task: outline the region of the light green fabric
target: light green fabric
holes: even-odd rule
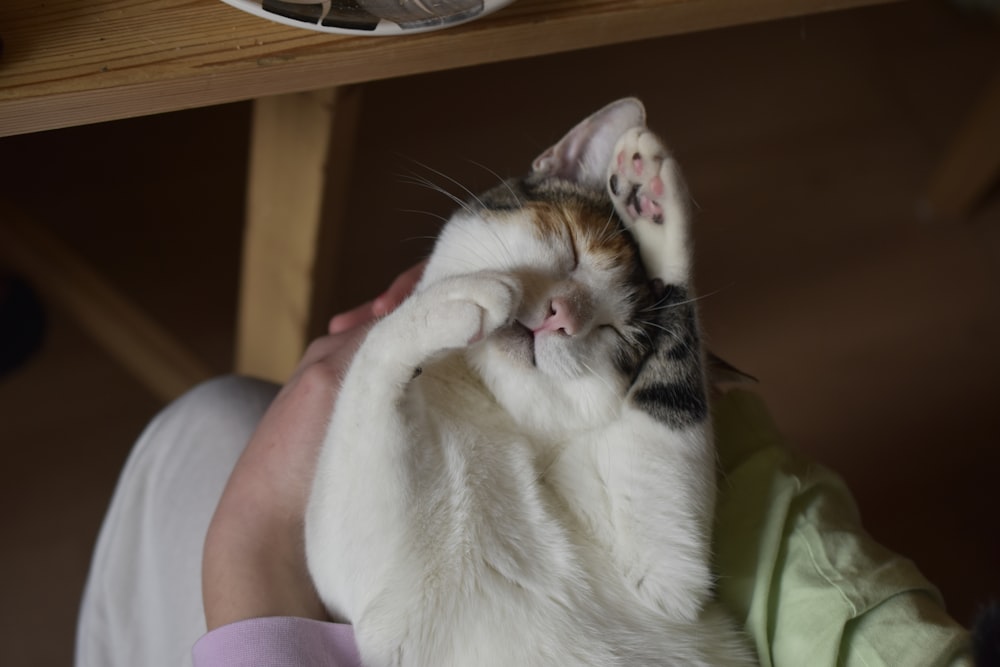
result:
[[[762,667],[890,666],[915,667],[972,665],[967,631],[946,615],[938,591],[923,577],[912,562],[883,548],[863,531],[853,498],[838,476],[819,465],[802,460],[790,450],[772,422],[761,399],[748,391],[731,391],[716,401],[714,408],[716,437],[723,474],[720,480],[715,547],[720,599],[742,620],[756,648]]]

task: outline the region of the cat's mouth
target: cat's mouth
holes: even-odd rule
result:
[[[495,332],[494,337],[497,344],[504,353],[513,360],[536,366],[535,351],[535,340],[532,330],[519,321],[515,320]]]

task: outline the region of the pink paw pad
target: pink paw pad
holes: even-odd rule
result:
[[[659,198],[664,196],[666,187],[661,177],[657,175],[649,184],[650,191],[654,197]]]
[[[640,153],[635,153],[632,157],[633,172],[636,176],[641,178],[644,166],[644,162]]]
[[[639,197],[639,211],[635,214],[650,218],[654,222],[658,224],[663,224],[663,216],[662,207],[658,202],[643,195]]]
[[[664,224],[664,217],[662,201],[667,193],[667,186],[659,170],[665,158],[657,153],[646,154],[641,150],[631,150],[625,148],[616,152],[613,172],[608,183],[611,194],[616,198],[631,218],[646,218],[657,224]]]

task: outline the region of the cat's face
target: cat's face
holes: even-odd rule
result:
[[[645,125],[645,112],[639,100],[627,99],[610,104],[576,125],[561,140],[538,156],[526,178],[507,182],[487,192],[455,214],[442,231],[424,276],[425,283],[447,276],[480,271],[497,271],[515,275],[524,293],[511,323],[469,349],[469,355],[498,400],[521,424],[559,432],[569,428],[587,428],[616,414],[637,368],[650,349],[652,325],[642,319],[654,306],[652,292],[635,243],[617,216],[607,186],[615,144],[627,129]]]
[[[512,321],[469,350],[470,358],[499,400],[519,421],[563,428],[552,421],[555,410],[561,422],[582,427],[612,416],[619,408],[637,362],[649,344],[641,315],[650,307],[651,296],[634,241],[623,228],[607,198],[557,180],[538,188],[528,188],[522,183],[512,183],[482,198],[483,205],[458,212],[443,230],[427,270],[431,281],[447,276],[480,271],[496,271],[515,275],[524,292]]]

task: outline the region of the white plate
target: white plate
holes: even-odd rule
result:
[[[331,33],[348,34],[387,35],[422,32],[441,29],[479,18],[513,2],[512,0],[264,0],[223,0],[227,4],[255,15],[287,25]]]

